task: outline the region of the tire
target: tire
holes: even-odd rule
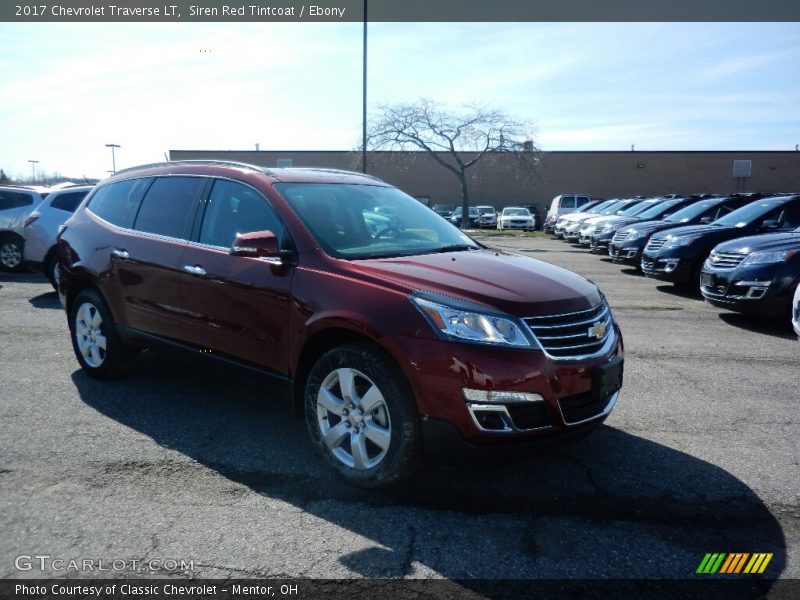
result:
[[[124,374],[132,365],[136,351],[121,340],[110,312],[105,302],[99,293],[91,288],[79,293],[71,304],[69,312],[69,325],[73,349],[82,369],[90,376],[97,379],[110,379]]]
[[[12,272],[18,272],[23,270],[23,254],[24,240],[18,236],[13,234],[4,236],[0,241],[0,269]]]
[[[53,287],[57,292],[58,289],[58,274],[59,266],[58,261],[55,255],[52,255],[47,261],[44,266],[44,273],[50,282]]]
[[[421,441],[419,419],[412,393],[401,371],[393,361],[373,345],[365,343],[355,343],[337,347],[322,355],[310,371],[305,387],[305,417],[310,436],[329,464],[348,482],[359,487],[374,488],[389,486],[409,476],[415,469],[419,460]]]

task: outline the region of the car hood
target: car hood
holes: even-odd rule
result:
[[[653,239],[659,239],[668,237],[686,237],[710,234],[714,232],[721,233],[737,229],[732,227],[723,227],[706,224],[702,225],[692,225],[676,227],[664,232],[659,233],[652,235]]]
[[[583,310],[596,306],[601,300],[599,290],[592,282],[570,271],[530,257],[494,249],[478,250],[393,258],[352,261],[353,268],[367,277],[391,281],[409,292],[421,291],[455,297],[484,305],[514,316],[520,317],[569,312]]]
[[[750,236],[735,239],[718,245],[715,249],[720,252],[728,252],[733,253],[748,254],[755,251],[782,250],[800,249],[800,233],[796,232],[786,232],[784,233],[775,233]]]

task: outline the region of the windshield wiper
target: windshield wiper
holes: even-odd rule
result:
[[[440,253],[451,252],[466,251],[474,249],[479,249],[474,246],[465,244],[452,244],[450,245],[446,245],[431,251],[433,252]]]

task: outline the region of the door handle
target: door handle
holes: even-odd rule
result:
[[[198,276],[202,276],[206,275],[206,271],[200,266],[184,265],[183,267],[184,271]]]
[[[122,260],[126,260],[129,259],[129,254],[126,250],[122,249],[115,249],[111,251],[112,255]]]

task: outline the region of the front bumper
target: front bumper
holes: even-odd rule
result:
[[[691,281],[692,273],[694,268],[690,260],[684,257],[667,255],[660,253],[656,255],[648,254],[646,250],[642,255],[641,262],[641,270],[648,277],[680,284],[687,284]]]
[[[597,233],[592,235],[590,244],[590,248],[593,253],[605,254],[609,252],[609,247],[614,234],[614,231],[609,233]]]
[[[715,269],[704,265],[700,275],[700,290],[706,301],[716,307],[742,313],[769,317],[784,318],[790,308],[793,291],[790,278],[777,277],[772,266],[748,266],[731,269]]]
[[[529,222],[521,221],[523,222],[507,221],[502,221],[500,226],[504,229],[516,229],[530,231],[534,230],[535,223],[527,221]]]
[[[519,350],[444,341],[426,341],[419,338],[393,338],[394,350],[406,356],[406,374],[417,401],[418,408],[423,420],[448,422],[465,444],[479,446],[513,445],[540,439],[558,438],[575,430],[598,424],[608,416],[617,400],[619,388],[606,392],[598,381],[598,374],[615,368],[619,362],[620,378],[623,359],[622,339],[615,324],[613,341],[601,355],[579,360],[553,360],[539,350]],[[505,400],[498,402],[465,400],[464,389],[500,392],[521,392],[539,396],[536,400]]]
[[[609,255],[612,259],[614,263],[635,265],[636,267],[640,266],[642,256],[642,252],[645,244],[645,239],[643,238],[629,242],[624,241],[619,243],[613,242],[609,245]]]

